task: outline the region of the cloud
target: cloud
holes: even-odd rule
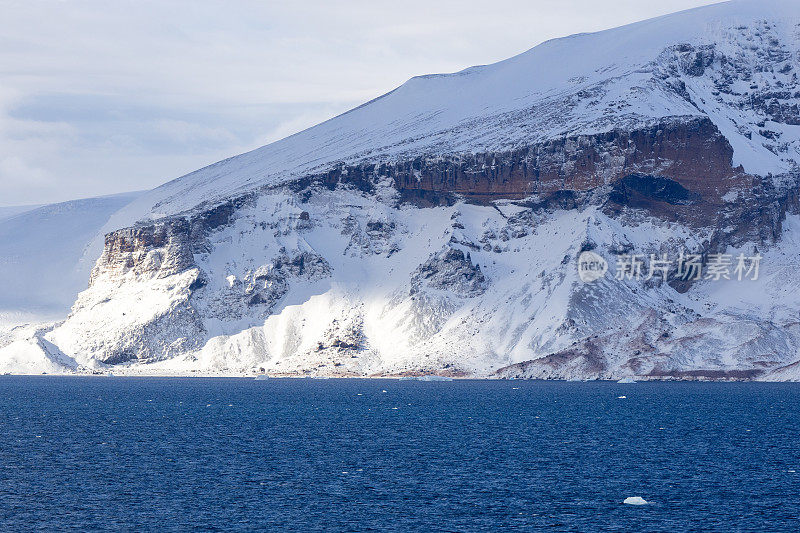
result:
[[[18,156],[8,155],[0,159],[0,181],[7,183],[12,187],[39,187],[51,184],[52,177],[43,169],[29,166],[27,162]]]
[[[0,206],[24,203],[41,203],[152,187],[204,165],[288,135],[388,91],[415,75],[458,70],[472,65],[493,62],[519,53],[546,39],[583,31],[592,31],[714,1],[678,0],[656,4],[630,0],[533,0],[380,2],[361,0],[287,2],[246,0],[169,1],[143,0],[0,0],[0,163]]]

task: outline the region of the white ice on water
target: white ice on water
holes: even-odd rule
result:
[[[649,503],[646,500],[641,497],[637,496],[632,496],[634,497],[627,497],[623,502],[623,504],[632,505],[645,505]]]

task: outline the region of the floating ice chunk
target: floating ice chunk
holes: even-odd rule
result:
[[[649,503],[641,497],[637,496],[633,496],[635,497],[627,497],[623,502],[623,504],[634,505],[645,505]]]
[[[618,399],[625,399],[628,397],[624,395],[621,396],[618,396]]]
[[[383,390],[380,392],[384,393],[387,393],[387,390]]]
[[[633,378],[627,377],[625,378],[623,378],[617,381],[617,383],[623,384],[636,383],[636,382]]]

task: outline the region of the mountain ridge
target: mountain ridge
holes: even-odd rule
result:
[[[350,376],[434,373],[455,376],[584,379],[800,379],[800,309],[790,293],[798,288],[800,219],[800,81],[800,5],[780,0],[761,2],[743,0],[708,6],[596,33],[550,41],[505,61],[452,74],[413,78],[388,94],[291,137],[190,173],[134,200],[106,223],[103,252],[65,322],[20,330],[0,341],[0,371],[23,352],[55,369],[141,373],[210,373]],[[677,279],[675,263],[659,277],[638,280],[618,276],[625,257],[640,255],[646,270],[659,257],[697,254],[706,269],[715,256],[763,257],[764,271],[759,279]],[[608,275],[589,284],[578,278],[578,259],[589,250],[609,265]]]
[[[409,92],[413,85],[424,78],[414,77],[394,90],[329,120],[279,141],[240,155],[229,158],[189,174],[156,189],[151,196],[143,198],[138,213],[132,213],[115,224],[120,228],[139,219],[157,217],[160,208],[169,214],[190,209],[202,200],[220,196],[206,186],[213,183],[227,195],[235,194],[264,185],[268,186],[277,184],[270,176],[282,179],[305,173],[313,173],[340,160],[353,162],[359,159],[358,153],[374,139],[385,139],[387,135],[373,131],[367,137],[367,144],[348,147],[354,143],[342,138],[342,131],[356,130],[346,135],[356,139],[364,134],[365,123],[379,124],[386,119],[384,110],[374,110],[375,105],[385,103],[390,96],[396,99],[399,93]],[[639,50],[628,64],[629,70],[635,70],[636,63],[653,61],[666,43],[683,42],[688,36],[703,37],[707,22],[696,20],[696,14],[720,12],[723,19],[755,19],[772,14],[780,20],[800,19],[800,10],[795,3],[778,0],[759,2],[744,0],[706,6],[599,32],[581,35],[585,40],[602,38],[603,42],[611,41],[624,50],[628,46]],[[548,41],[516,56],[481,68],[483,76],[500,76],[503,70],[524,61],[535,60],[555,44],[574,39],[569,37]],[[555,50],[557,57],[542,59],[546,67],[568,69],[580,55],[570,50]],[[436,143],[436,131],[450,131],[455,124],[451,121],[446,127],[433,127],[419,131],[419,124],[411,123],[417,137],[424,133],[427,139],[419,152]],[[476,115],[472,105],[461,100],[458,106],[452,106],[451,94],[444,94],[444,100],[453,108],[460,122]],[[191,181],[199,182],[189,185],[184,193],[191,192],[193,187],[200,187],[201,193],[179,202],[169,190]],[[571,77],[590,74],[585,68],[574,67],[559,78],[559,83],[564,83]],[[457,73],[432,75],[444,83],[460,77],[475,67],[470,67]],[[652,36],[651,27],[663,21],[673,22],[657,39]],[[510,97],[504,94],[499,101],[503,102],[517,98],[534,96],[530,89],[523,88]],[[662,118],[676,112],[675,101],[651,118]],[[629,46],[630,36],[623,36],[619,45],[616,33],[634,31],[639,42]],[[426,99],[440,98],[441,89],[426,87]],[[683,101],[682,114],[698,113],[697,109]],[[332,143],[335,148],[330,154],[311,156]],[[359,115],[358,124],[340,124],[342,119]],[[604,49],[603,43],[590,43],[589,51],[596,55],[595,49]],[[220,180],[229,176],[242,184],[230,186]],[[445,104],[428,105],[429,116]],[[394,143],[407,143],[403,137],[389,133],[388,137],[394,136]],[[602,67],[604,55],[600,54],[592,67]],[[359,117],[368,109],[378,117]],[[481,89],[472,101],[486,94],[486,89]],[[157,208],[149,216],[147,202]],[[286,144],[302,145],[298,148],[285,149]],[[411,109],[410,116],[421,115],[420,111]],[[507,109],[519,109],[525,107],[515,104]],[[482,149],[482,146],[470,146],[471,151]],[[559,54],[569,57],[569,62],[559,58]],[[300,161],[300,165],[292,168],[292,161]],[[376,162],[380,162],[382,155],[378,152]],[[268,180],[258,175],[266,172]],[[504,86],[516,82],[513,75],[512,80]],[[548,90],[560,90],[557,85]],[[612,63],[612,68],[623,68]],[[642,40],[650,46],[641,46]],[[236,167],[226,171],[226,166]],[[117,229],[109,225],[108,230]],[[412,101],[417,96],[411,94]],[[393,157],[391,151],[386,156]],[[485,100],[491,103],[491,97]],[[324,131],[332,127],[333,131]],[[493,146],[486,149],[497,149]]]

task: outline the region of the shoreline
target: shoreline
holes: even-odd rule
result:
[[[0,378],[31,377],[39,377],[43,378],[60,377],[81,378],[81,377],[110,379],[117,378],[155,378],[238,379],[260,381],[267,381],[271,379],[314,380],[384,380],[427,382],[475,381],[511,381],[534,382],[575,383],[603,383],[625,385],[633,385],[639,383],[795,383],[800,384],[800,380],[738,379],[733,378],[725,379],[697,378],[689,377],[679,378],[627,377],[603,379],[554,379],[532,378],[506,378],[487,376],[442,376],[434,374],[410,375],[389,374],[385,375],[365,375],[361,376],[327,375],[269,374],[215,373],[124,373],[111,372],[105,373],[70,372],[68,373],[3,373]],[[624,379],[633,379],[633,381],[620,382]]]

